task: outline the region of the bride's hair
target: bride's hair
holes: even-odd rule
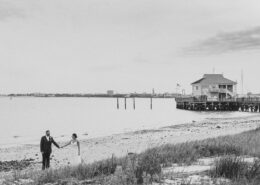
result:
[[[78,134],[74,133],[71,135],[77,139],[77,135]]]

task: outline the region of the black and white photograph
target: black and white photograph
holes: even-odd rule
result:
[[[260,81],[260,42],[260,0],[0,0],[0,185],[260,185]]]

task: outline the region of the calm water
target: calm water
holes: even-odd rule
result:
[[[134,111],[131,98],[127,100],[127,110],[124,110],[124,100],[120,99],[120,110],[116,109],[116,99],[104,98],[14,98],[11,100],[8,98],[0,98],[0,147],[16,145],[38,143],[40,138],[46,129],[50,129],[53,136],[58,140],[68,140],[71,134],[75,132],[82,138],[91,138],[101,136],[136,130],[157,128],[165,126],[190,122],[194,120],[198,121],[206,118],[219,117],[231,117],[244,116],[249,114],[238,112],[233,112],[213,113],[185,111],[176,109],[174,99],[153,99],[153,110],[150,110],[150,99],[136,99],[136,108]],[[88,136],[84,136],[87,132]]]

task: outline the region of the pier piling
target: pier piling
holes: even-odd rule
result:
[[[117,109],[119,109],[119,98],[117,98]]]

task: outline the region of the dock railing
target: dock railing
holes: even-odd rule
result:
[[[213,98],[207,98],[207,96],[202,95],[204,96],[199,96],[179,97],[175,99],[177,103],[178,102],[187,102],[191,103],[202,102],[230,102],[247,103],[260,103],[260,97],[242,97],[224,98],[217,98],[211,99]]]
[[[240,97],[236,99],[237,102],[246,103],[250,102],[253,103],[260,103],[260,97]]]
[[[176,102],[207,102],[207,96],[191,96],[187,97],[188,96],[184,97],[181,97],[175,98]]]

